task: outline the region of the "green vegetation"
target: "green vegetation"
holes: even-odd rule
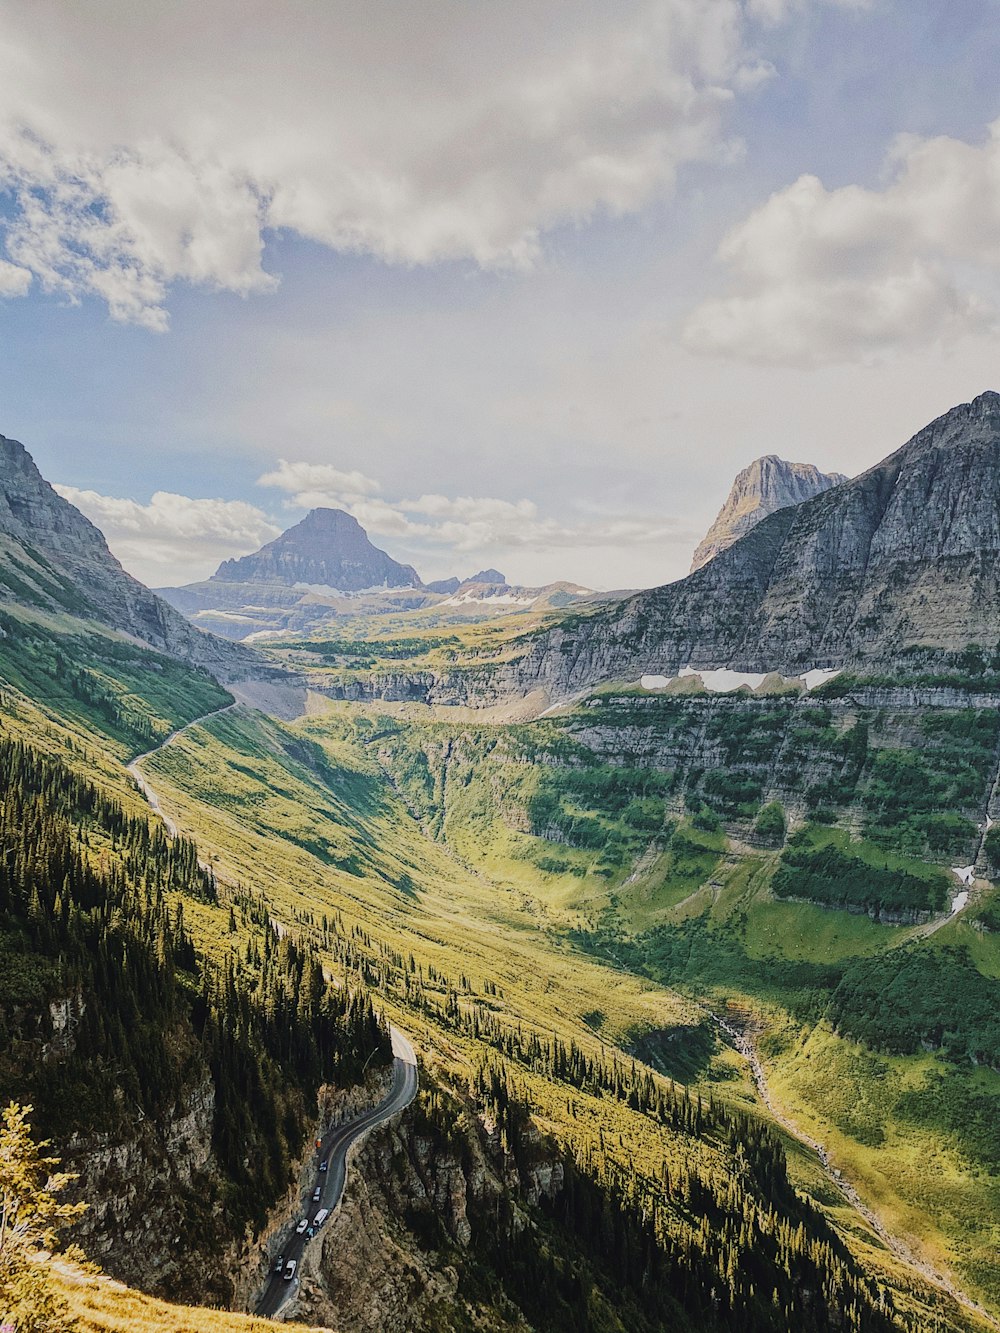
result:
[[[576,1157],[552,1144],[547,1151],[561,1160],[564,1187],[542,1206],[548,1225],[532,1236],[508,1207],[498,1211],[477,1234],[476,1255],[533,1325],[550,1333],[594,1333],[609,1328],[648,1333],[667,1328],[706,1333],[716,1330],[828,1329],[831,1310],[846,1301],[839,1327],[887,1331],[899,1327],[892,1304],[865,1274],[818,1211],[798,1196],[788,1179],[783,1149],[770,1131],[748,1118],[684,1096],[670,1100],[671,1122],[687,1136],[723,1142],[741,1164],[722,1192],[714,1179],[669,1163],[624,1177],[606,1174],[597,1156]],[[531,1128],[531,1106],[518,1097],[503,1069],[488,1064],[477,1072],[474,1087],[522,1173],[541,1151]],[[703,1218],[696,1244],[679,1244],[672,1226],[677,1208]],[[630,1102],[645,1084],[633,1075]]]
[[[427,1054],[426,1101],[413,1115],[434,1146],[464,1153],[456,1126],[478,1105],[525,1183],[539,1162],[560,1162],[566,1189],[532,1210],[505,1194],[470,1203],[470,1251],[446,1250],[464,1294],[498,1310],[509,1300],[537,1327],[635,1333],[662,1328],[826,1329],[833,1308],[849,1328],[969,1328],[890,1255],[873,1250],[808,1153],[766,1129],[740,1058],[716,1042],[706,1017],[670,986],[719,1005],[729,998],[790,1031],[765,1057],[789,1071],[799,1035],[820,1033],[853,1052],[855,1115],[838,1111],[837,1132],[884,1152],[883,1199],[914,1198],[894,1136],[903,1124],[969,1155],[988,1176],[990,1085],[935,1118],[931,1083],[894,1081],[897,1062],[947,1058],[961,1079],[982,1075],[966,1061],[991,1040],[971,955],[926,989],[939,1000],[960,984],[969,995],[956,1020],[980,1035],[963,1049],[945,1026],[937,1057],[920,1050],[937,1029],[918,1025],[916,1054],[883,1055],[911,1036],[882,1021],[853,969],[938,951],[904,929],[771,893],[785,821],[806,807],[878,832],[883,847],[818,824],[788,852],[837,855],[930,900],[947,879],[892,850],[912,815],[971,817],[981,793],[956,812],[942,806],[972,781],[958,763],[959,732],[925,732],[918,718],[840,708],[836,701],[607,696],[599,704],[525,726],[436,721],[412,711],[344,706],[288,725],[235,709],[188,731],[144,765],[171,815],[196,838],[214,873],[200,870],[193,841],[167,841],[117,775],[118,815],[77,795],[45,812],[79,856],[73,881],[97,876],[99,905],[84,911],[130,964],[93,1010],[117,1040],[113,1014],[128,1004],[150,1025],[143,1052],[124,1042],[127,1097],[143,1096],[133,1069],[146,1060],[154,1078],[183,1091],[188,1072],[212,1069],[226,1113],[215,1137],[227,1218],[248,1212],[235,1145],[251,1146],[258,1175],[287,1184],[280,1165],[309,1116],[317,1076],[352,1077],[365,1043],[340,1040],[352,1017],[337,1009],[330,1064],[315,1019],[331,996],[353,994],[365,1027],[371,992]],[[51,764],[104,774],[155,734],[226,701],[210,682],[179,667],[167,687],[142,650],[83,638],[78,658],[69,639],[41,625],[38,646],[7,643],[11,735],[37,731]],[[46,943],[32,921],[28,905],[10,914],[2,997],[9,1032],[35,1012],[16,1073],[54,1123],[70,1114],[27,1068],[47,1039],[48,1000],[65,996],[68,971],[102,993],[67,936]],[[930,808],[889,811],[865,801],[882,751],[942,751],[927,772],[951,774]],[[955,1204],[927,1222],[935,1237],[956,1234],[952,1217],[981,1208],[987,1186],[966,1173],[955,1186]],[[82,1120],[109,1068],[95,1042],[91,1069],[76,1070],[72,1050],[58,1057],[75,1081]],[[91,680],[136,708],[134,723],[84,696]],[[997,1268],[983,1249],[965,1277],[990,1299]],[[819,1073],[803,1115],[832,1095]],[[753,820],[759,840],[752,856],[739,843]],[[443,1246],[426,1217],[416,1241]],[[59,680],[52,655],[62,642],[69,665]],[[327,993],[320,968],[350,985]],[[484,656],[510,641],[481,637]],[[304,1025],[290,997],[307,996]],[[272,917],[294,932],[279,941]],[[927,824],[918,856],[932,853]]]
[[[996,1064],[1000,1050],[1000,982],[981,975],[966,951],[953,947],[923,949],[910,946],[849,966],[832,995],[827,1015],[834,1027],[878,1050],[914,1054],[922,1047],[941,1049],[949,1058]]]
[[[755,822],[754,831],[758,839],[767,843],[780,845],[785,839],[787,826],[784,808],[780,802],[772,801],[762,809]]]
[[[0,1131],[0,1317],[15,1328],[30,1333],[74,1333],[75,1324],[66,1305],[51,1280],[49,1267],[38,1262],[39,1252],[55,1248],[58,1236],[83,1214],[86,1204],[61,1202],[58,1197],[76,1177],[59,1171],[59,1159],[44,1155],[49,1143],[35,1144],[28,1118],[33,1108],[11,1103],[3,1109]]]
[[[780,898],[802,898],[835,907],[857,909],[876,915],[905,916],[923,912],[941,910],[947,903],[948,885],[944,875],[939,873],[919,875],[885,865],[879,868],[831,843],[815,847],[799,844],[786,848],[771,883],[773,893]]]
[[[955,712],[933,711],[921,718],[922,745],[906,750],[887,747],[877,750],[862,802],[871,815],[870,834],[886,844],[919,853],[926,844],[933,853],[962,852],[976,836],[972,821],[954,812],[977,807],[995,768],[1000,726],[1000,717],[994,710],[964,710]]]
[[[193,842],[168,839],[143,816],[127,816],[120,804],[57,761],[41,755],[22,742],[0,741],[0,1037],[0,1079],[6,1096],[31,1097],[43,1131],[61,1139],[97,1131],[125,1133],[137,1114],[155,1119],[167,1115],[192,1083],[210,1073],[214,1087],[213,1147],[224,1187],[226,1226],[263,1225],[269,1203],[283,1193],[309,1128],[320,1082],[354,1082],[373,1050],[388,1061],[388,1040],[363,993],[326,986],[317,956],[288,935],[276,937],[263,905],[245,896],[236,901],[246,930],[239,950],[218,963],[197,956],[183,906],[216,900],[213,874],[201,868]],[[200,1200],[203,1227],[210,1226],[217,1181],[207,1181]]]
[[[130,756],[156,745],[178,726],[231,701],[231,697],[209,674],[111,635],[77,629],[71,634],[56,626],[48,616],[32,617],[0,609],[0,680],[33,702],[41,703],[59,722],[95,730],[116,743],[116,752]]]

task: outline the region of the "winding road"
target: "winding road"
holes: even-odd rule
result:
[[[350,1150],[373,1129],[403,1111],[415,1098],[418,1088],[418,1071],[416,1054],[410,1040],[398,1029],[393,1026],[390,1030],[394,1061],[391,1088],[379,1104],[350,1121],[332,1128],[323,1136],[316,1154],[315,1184],[311,1187],[302,1215],[311,1224],[321,1210],[328,1211],[323,1225],[341,1204],[346,1184]],[[157,794],[139,767],[142,762],[168,745],[185,731],[237,706],[240,701],[234,700],[177,728],[155,747],[132,760],[126,767],[152,810],[159,815],[171,837],[179,836],[178,826],[163,811]],[[255,1313],[268,1317],[276,1317],[298,1289],[298,1274],[291,1282],[275,1271],[272,1260],[272,1271]],[[298,1265],[313,1236],[308,1231],[298,1234],[290,1224],[280,1248],[283,1268],[291,1259]],[[311,1197],[317,1188],[320,1193],[317,1201]]]
[[[349,1122],[337,1126],[326,1133],[316,1154],[315,1186],[310,1189],[308,1205],[302,1214],[311,1224],[317,1213],[326,1209],[331,1216],[341,1203],[347,1180],[348,1158],[351,1148],[375,1128],[404,1110],[415,1097],[418,1086],[417,1062],[413,1046],[402,1032],[393,1027],[391,1032],[394,1061],[392,1085],[388,1094],[377,1106]],[[298,1289],[298,1276],[288,1282],[277,1271],[272,1271],[266,1288],[256,1308],[256,1314],[271,1317],[277,1315]],[[294,1259],[297,1268],[312,1237],[308,1233],[300,1234],[289,1228],[279,1249],[283,1265]],[[321,1189],[318,1201],[312,1199],[313,1188]],[[326,1172],[319,1169],[322,1163],[328,1164]]]
[[[161,742],[150,750],[135,757],[126,767],[151,809],[159,815],[171,837],[178,836],[179,831],[175,822],[163,812],[160,801],[156,793],[141,771],[139,766],[142,762],[166,747],[184,732],[238,706],[239,700],[234,699],[221,706],[184,724],[172,732]]]

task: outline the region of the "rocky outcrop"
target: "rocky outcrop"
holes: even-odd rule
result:
[[[0,436],[0,601],[91,620],[127,634],[160,651],[204,667],[222,679],[239,679],[264,668],[254,654],[199,631],[172,607],[127,573],[109,550],[102,533],[42,477],[27,450],[19,442]]]
[[[566,698],[604,680],[635,680],[644,673],[674,675],[684,666],[796,674],[808,668],[893,664],[908,647],[955,652],[972,643],[994,645],[1000,638],[1000,395],[991,391],[937,419],[878,466],[803,503],[773,513],[707,565],[677,583],[643,592],[587,616],[572,616],[531,640],[516,657],[487,666],[472,666],[436,680],[432,696],[440,702],[485,704],[540,689],[552,700]]]
[[[253,554],[222,562],[211,581],[241,584],[257,584],[308,587],[312,585],[344,592],[353,592],[377,588],[418,588],[422,586],[420,578],[411,566],[401,564],[373,545],[357,520],[345,511],[327,508],[315,508],[301,521]]]
[[[205,1202],[219,1197],[212,1146],[215,1088],[208,1075],[184,1092],[172,1114],[159,1121],[138,1118],[131,1135],[111,1134],[71,1140],[62,1147],[65,1165],[79,1174],[77,1194],[88,1202],[87,1209],[72,1238],[108,1272],[128,1284],[163,1294],[183,1294],[200,1301],[230,1301],[232,1294],[229,1262],[205,1264],[206,1251],[218,1251],[225,1229],[218,1212]]]
[[[343,1205],[303,1264],[301,1293],[293,1311],[296,1317],[333,1325],[342,1333],[412,1333],[429,1328],[475,1327],[485,1329],[528,1329],[511,1306],[503,1317],[494,1300],[480,1306],[466,1293],[478,1284],[461,1280],[476,1268],[478,1248],[487,1243],[501,1195],[520,1211],[524,1226],[531,1225],[528,1209],[555,1198],[563,1187],[563,1165],[533,1130],[534,1153],[519,1165],[503,1150],[492,1127],[467,1112],[446,1136],[409,1112],[401,1121],[374,1134],[357,1156]]]
[[[737,475],[726,501],[705,537],[695,550],[691,566],[692,572],[700,568],[737,541],[770,514],[813,497],[847,480],[843,474],[822,472],[813,465],[785,461],[774,455],[767,455],[757,459]]]

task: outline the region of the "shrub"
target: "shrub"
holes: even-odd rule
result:
[[[787,827],[784,809],[780,802],[774,801],[764,806],[757,818],[755,825],[755,832],[758,838],[763,841],[776,844],[784,841]]]

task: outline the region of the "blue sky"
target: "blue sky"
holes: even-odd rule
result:
[[[318,502],[350,507],[383,547],[432,578],[494,564],[522,583],[566,577],[597,588],[648,585],[681,576],[736,471],[765,451],[853,474],[876,462],[937,413],[1000,382],[997,348],[1000,188],[997,4],[989,0],[654,0],[616,5],[389,3],[380,6],[181,3],[153,11],[123,3],[1,3],[0,98],[2,433],[22,439],[48,477],[100,524],[125,565],[154,586],[207,576],[222,558],[251,549]]]

